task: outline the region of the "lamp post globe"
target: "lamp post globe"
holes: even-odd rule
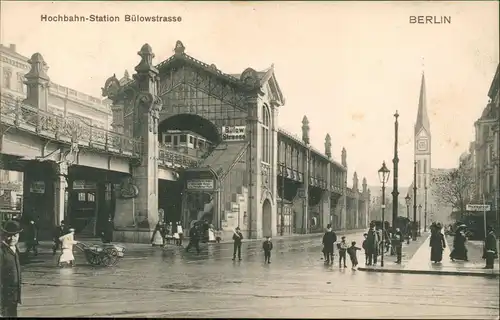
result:
[[[384,161],[381,168],[378,171],[379,178],[382,185],[382,207],[381,205],[382,213],[382,241],[381,264],[382,268],[384,266],[384,262],[385,240],[385,184],[389,181],[390,171],[387,167],[385,161]]]

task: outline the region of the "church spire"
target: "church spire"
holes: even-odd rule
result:
[[[415,134],[416,136],[423,128],[428,135],[430,135],[430,124],[427,111],[426,98],[425,75],[423,71],[422,74],[420,92],[418,108],[418,112],[415,127]]]

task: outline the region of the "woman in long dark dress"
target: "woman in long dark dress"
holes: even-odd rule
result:
[[[440,223],[436,223],[431,226],[431,235],[430,239],[431,255],[430,260],[435,263],[440,263],[442,260],[443,255],[443,251],[446,246],[444,236],[441,231],[442,227]]]
[[[465,233],[466,225],[462,225],[457,228],[454,238],[453,245],[453,249],[450,255],[450,259],[453,261],[457,260],[468,261],[467,249],[465,244],[467,240]]]

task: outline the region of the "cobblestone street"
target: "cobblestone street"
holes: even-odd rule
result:
[[[63,317],[87,316],[170,317],[288,317],[296,318],[313,317],[329,318],[336,317],[357,318],[361,317],[420,318],[473,318],[492,319],[498,315],[499,299],[498,279],[471,277],[373,273],[338,268],[337,260],[333,266],[325,266],[321,258],[321,237],[305,239],[274,240],[275,246],[271,265],[264,265],[260,242],[243,243],[243,261],[231,262],[232,244],[204,245],[201,254],[187,253],[176,247],[160,248],[143,246],[143,250],[132,249],[114,268],[97,268],[88,266],[80,252],[76,252],[77,266],[73,269],[60,269],[55,267],[55,258],[45,251],[31,263],[24,267],[23,304],[20,308],[20,315],[26,317],[58,316]],[[362,241],[362,233],[347,235],[348,240]],[[363,260],[362,251],[359,256]]]

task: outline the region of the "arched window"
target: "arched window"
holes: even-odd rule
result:
[[[262,161],[268,163],[272,162],[271,161],[270,151],[271,141],[271,133],[270,135],[271,119],[269,109],[267,105],[263,105],[262,108]]]

